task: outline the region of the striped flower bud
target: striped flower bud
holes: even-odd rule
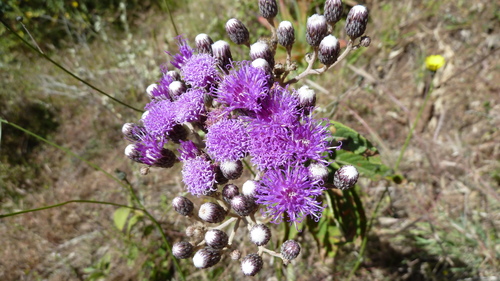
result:
[[[340,44],[336,37],[332,35],[329,35],[324,38],[323,39],[320,43],[318,51],[318,58],[320,62],[327,66],[328,66],[334,63],[337,59],[340,53]]]
[[[212,48],[213,56],[215,57],[220,68],[225,70],[229,70],[232,59],[232,57],[229,44],[222,40],[220,40],[212,44]]]
[[[327,180],[329,172],[327,168],[324,164],[318,163],[312,163],[308,166],[309,174],[309,178],[313,180],[320,180],[324,182]]]
[[[232,251],[230,254],[230,258],[233,260],[238,260],[240,259],[242,254],[241,251],[236,249],[237,250]]]
[[[314,107],[316,102],[316,95],[314,90],[309,88],[307,85],[303,86],[297,90],[297,96],[299,100],[299,105],[304,108],[309,107]]]
[[[211,223],[218,223],[223,221],[225,217],[226,213],[226,212],[220,205],[210,202],[208,202],[201,205],[199,211],[198,216],[204,221]]]
[[[282,245],[281,250],[281,254],[285,260],[292,260],[296,258],[299,254],[301,249],[299,243],[294,240],[286,240]]]
[[[249,31],[241,21],[235,18],[231,18],[233,19],[228,20],[225,26],[226,31],[230,38],[234,43],[239,45],[243,44],[247,45],[249,42]]]
[[[253,60],[251,64],[253,67],[262,69],[263,70],[268,74],[270,75],[272,74],[272,70],[269,64],[265,59],[261,58],[256,58],[258,59]]]
[[[192,214],[194,209],[194,206],[192,202],[187,198],[183,196],[178,196],[173,199],[172,204],[173,207],[175,211],[184,216],[188,216]]]
[[[230,203],[233,197],[237,195],[239,195],[239,189],[236,185],[232,184],[228,184],[224,186],[222,190],[222,196],[224,200],[228,203]]]
[[[261,16],[267,19],[272,19],[277,16],[278,10],[278,6],[276,0],[259,0],[259,11]]]
[[[342,1],[340,0],[326,0],[325,2],[324,11],[324,15],[327,22],[332,25],[338,22],[341,18],[343,10]]]
[[[286,47],[292,46],[295,40],[295,32],[291,22],[287,21],[281,21],[277,29],[277,31],[278,43],[283,46]]]
[[[243,166],[242,161],[239,160],[235,161],[226,161],[221,163],[220,168],[224,177],[230,180],[234,180],[239,178],[242,174],[243,170]]]
[[[221,185],[226,184],[229,180],[230,179],[226,178],[222,171],[220,166],[216,166],[215,175],[215,179],[217,183],[217,184]]]
[[[184,242],[179,242],[175,243],[172,247],[172,254],[178,259],[185,259],[191,257],[191,256],[193,252],[193,245],[188,242],[182,241]]]
[[[262,269],[263,265],[263,261],[261,257],[257,254],[249,254],[242,259],[241,266],[242,271],[244,275],[249,276],[253,276],[255,275]]]
[[[152,100],[154,99],[153,89],[154,90],[158,88],[158,85],[156,84],[152,84],[150,85],[146,88],[146,93],[148,97]]]
[[[357,170],[354,166],[350,165],[347,165],[343,166],[335,172],[334,177],[334,186],[342,190],[350,188],[357,182],[359,175],[358,171]]]
[[[256,210],[257,206],[253,198],[252,198],[245,196],[239,195],[237,195],[232,198],[231,203],[231,207],[234,211],[234,212],[240,216],[247,216],[249,215]]]
[[[212,55],[212,47],[213,41],[207,34],[201,33],[203,34],[200,34],[195,37],[195,41],[197,49],[199,54],[203,53]]]
[[[266,42],[262,41],[258,41],[250,46],[250,56],[252,60],[257,60],[255,59],[261,58],[265,60],[269,63],[270,67],[273,68],[275,63],[273,53],[270,47]]]
[[[205,248],[198,251],[197,251],[193,258],[193,263],[196,268],[198,268],[202,269],[211,267],[215,265],[220,261],[221,257],[221,256],[220,252],[209,248]]]
[[[133,123],[125,123],[122,127],[122,132],[126,139],[130,141],[135,142],[140,141],[141,139],[146,133],[144,126]]]
[[[365,31],[367,25],[368,17],[368,11],[365,6],[359,5],[355,5],[349,12],[346,21],[345,29],[348,36],[353,40],[361,36]]]
[[[362,36],[360,40],[360,45],[363,47],[369,47],[371,43],[371,38],[368,36]]]
[[[169,86],[169,93],[171,97],[173,100],[177,100],[179,96],[185,93],[186,89],[187,89],[185,84],[181,81],[173,81]]]
[[[181,81],[181,78],[180,73],[174,70],[173,70],[166,72],[166,75],[170,76],[174,81]]]
[[[257,181],[252,180],[248,180],[243,184],[242,189],[242,194],[246,196],[253,197],[255,196],[256,192],[257,189],[259,185]]]
[[[271,230],[266,225],[262,224],[255,224],[250,231],[250,241],[258,246],[261,246],[266,245],[269,241],[271,237]]]
[[[205,241],[207,245],[214,249],[223,249],[228,243],[228,235],[223,231],[216,229],[210,229],[212,230],[208,230],[205,234]]]
[[[319,46],[322,39],[328,35],[328,26],[325,17],[321,15],[314,14],[307,19],[306,32],[306,39],[309,45],[314,47]]]

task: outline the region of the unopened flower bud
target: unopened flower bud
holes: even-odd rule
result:
[[[301,248],[299,244],[299,243],[294,240],[286,240],[282,245],[281,250],[281,254],[285,260],[292,260],[296,258],[299,255]]]
[[[267,19],[272,19],[277,16],[278,10],[278,6],[276,0],[259,0],[259,11],[261,16]]]
[[[253,198],[251,198],[246,196],[238,195],[237,195],[232,198],[231,203],[231,207],[234,211],[234,212],[240,216],[247,216],[251,214],[251,213],[255,211],[257,206]]]
[[[179,242],[175,243],[172,247],[172,254],[178,259],[185,259],[191,257],[191,256],[193,252],[193,248],[194,248],[192,244],[188,242],[182,241],[184,242]]]
[[[192,241],[196,241],[193,243],[197,243],[204,239],[205,228],[203,226],[197,225],[192,225],[187,227],[185,232],[187,237],[189,237]]]
[[[208,268],[213,266],[219,262],[221,258],[221,256],[220,252],[212,249],[206,248],[205,248],[196,252],[196,253],[193,258],[193,263],[196,268],[205,269],[203,268]]]
[[[215,181],[220,185],[226,184],[229,180],[230,179],[226,178],[222,171],[220,166],[216,166],[215,175]]]
[[[168,71],[166,75],[170,76],[174,81],[180,81],[181,79],[180,73],[174,70],[170,70],[172,71]]]
[[[226,213],[226,211],[220,205],[210,202],[208,202],[201,205],[198,214],[201,219],[207,222],[212,223],[218,223],[223,221],[225,217]]]
[[[187,89],[185,84],[181,81],[173,81],[169,86],[169,93],[171,97],[173,100],[177,100],[179,96],[185,93],[186,89]]]
[[[359,175],[358,171],[357,170],[354,166],[350,165],[347,165],[343,166],[335,172],[334,177],[334,186],[342,190],[347,189],[353,186],[357,182]]]
[[[125,148],[125,152],[124,152],[127,157],[136,162],[142,163],[142,161],[140,159],[142,155],[141,154],[137,149],[135,144],[130,144]]]
[[[230,254],[230,258],[233,260],[238,260],[240,259],[242,254],[241,251],[236,249],[237,250],[232,251]]]
[[[306,32],[306,39],[309,45],[313,46],[314,47],[319,46],[320,43],[322,39],[328,35],[328,26],[325,17],[321,15],[315,14],[314,14],[307,19]]]
[[[316,95],[314,90],[309,88],[307,85],[303,86],[297,90],[297,96],[299,100],[299,105],[302,107],[314,107],[316,102]]]
[[[242,194],[246,196],[253,197],[255,196],[256,192],[257,189],[259,185],[257,181],[251,180],[247,180],[242,186]]]
[[[340,44],[336,37],[332,35],[329,35],[324,38],[323,39],[320,43],[318,51],[318,58],[320,62],[327,66],[331,65],[332,64],[337,61],[337,59],[340,53]]]
[[[295,40],[295,33],[292,23],[288,21],[281,21],[277,29],[277,31],[278,43],[283,46],[286,47],[292,46]]]
[[[172,204],[173,207],[175,211],[184,216],[188,216],[192,214],[194,207],[193,203],[187,198],[183,196],[178,196],[173,199]]]
[[[250,241],[258,246],[261,246],[266,245],[269,241],[271,237],[271,230],[266,225],[262,224],[255,224],[250,231]]]
[[[212,44],[212,48],[214,59],[215,57],[220,68],[224,70],[229,70],[232,59],[232,57],[229,44],[222,40],[220,40]]]
[[[234,43],[239,45],[243,44],[247,45],[249,41],[249,31],[241,21],[235,18],[231,18],[233,19],[228,20],[225,26],[226,31],[230,38]]]
[[[262,269],[263,265],[263,261],[261,257],[257,254],[249,254],[243,258],[241,264],[241,268],[243,272],[244,275],[249,276],[253,276],[255,275]]]
[[[243,170],[243,166],[242,161],[239,160],[235,161],[226,161],[221,163],[220,168],[224,177],[230,180],[234,180],[239,178],[242,174]]]
[[[140,141],[142,137],[146,134],[146,130],[144,126],[133,123],[125,123],[122,128],[122,132],[126,139],[130,141],[135,142]]]
[[[176,143],[180,143],[180,140],[186,140],[189,133],[186,129],[182,124],[176,124],[172,129],[172,130],[168,132],[168,138],[172,140],[172,141]]]
[[[266,42],[262,41],[258,41],[250,46],[250,56],[252,60],[256,60],[257,58],[261,58],[267,61],[272,69],[273,66],[274,68],[274,62],[275,64],[273,53],[270,47]]]
[[[346,21],[345,29],[348,36],[353,40],[361,36],[365,31],[367,25],[368,17],[368,11],[365,6],[359,5],[355,5],[349,12]]]
[[[311,163],[308,168],[309,172],[309,178],[311,178],[313,180],[320,180],[324,182],[327,180],[329,172],[327,168],[324,164],[318,163]]]
[[[148,97],[152,100],[154,99],[153,89],[154,90],[158,88],[158,85],[156,84],[152,84],[150,85],[146,88],[146,93]]]
[[[263,70],[268,74],[272,74],[272,70],[269,64],[265,59],[261,58],[256,58],[258,59],[253,60],[251,64],[251,66],[256,67],[254,68],[259,68]]]
[[[371,43],[371,38],[368,36],[362,36],[360,40],[360,45],[363,47],[369,47]]]
[[[233,197],[237,195],[239,195],[239,189],[236,185],[232,184],[228,184],[224,186],[222,190],[222,196],[224,200],[228,203],[230,203]]]
[[[326,0],[325,2],[324,11],[324,15],[326,20],[329,24],[333,24],[337,23],[340,19],[342,15],[343,9],[341,0]]]
[[[203,53],[212,55],[212,48],[213,40],[206,34],[203,33],[196,36],[195,41],[197,49],[199,54]]]
[[[208,230],[205,234],[205,240],[206,244],[214,249],[223,249],[228,243],[228,235],[223,231],[216,229],[210,229],[212,230]]]

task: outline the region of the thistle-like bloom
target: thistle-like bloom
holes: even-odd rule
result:
[[[187,92],[180,96],[178,100],[174,102],[176,109],[176,113],[175,119],[178,123],[191,122],[199,121],[201,117],[205,115],[206,112],[204,104],[204,99],[205,91],[201,89],[196,89],[191,88]]]
[[[146,107],[147,111],[143,114],[142,121],[148,133],[156,137],[163,137],[169,133],[175,125],[176,112],[172,102],[168,100],[161,100],[157,102],[153,102],[149,103]]]
[[[298,95],[289,93],[288,88],[283,88],[277,84],[270,90],[268,95],[263,99],[261,103],[262,109],[256,113],[256,119],[267,122],[273,122],[281,124],[288,125],[296,123],[300,114],[298,109],[300,104],[298,97]]]
[[[314,160],[323,163],[329,149],[328,144],[331,137],[327,126],[320,120],[310,118],[306,118],[304,123],[291,128],[291,134],[290,139],[291,145],[289,146],[291,149],[290,153],[293,154],[293,160],[303,163],[309,160]]]
[[[184,141],[180,140],[180,146],[178,149],[179,155],[180,153],[179,160],[183,161],[183,162],[194,158],[198,156],[202,155],[202,153],[198,147],[190,140]]]
[[[196,196],[205,195],[217,190],[215,176],[216,178],[216,166],[213,164],[203,156],[199,156],[185,161],[182,169],[183,181],[186,185],[187,191]]]
[[[260,182],[262,186],[257,190],[256,203],[261,204],[267,207],[265,214],[272,218],[271,223],[281,223],[285,217],[285,212],[289,222],[299,223],[308,215],[315,219],[315,221],[319,221],[323,208],[316,198],[321,195],[324,188],[319,185],[319,180],[310,180],[308,169],[300,164],[296,164],[285,169],[272,169],[267,171]]]
[[[220,162],[229,161],[234,161],[242,159],[248,151],[249,139],[247,131],[243,122],[235,119],[227,119],[216,123],[209,128],[209,131],[206,136],[206,145],[207,153],[215,160]]]
[[[215,58],[208,54],[199,54],[193,56],[187,61],[186,61],[181,70],[183,76],[186,83],[191,86],[197,88],[209,89],[212,84],[216,81],[218,77],[217,62]]]
[[[249,154],[252,156],[251,162],[261,170],[278,167],[289,161],[293,155],[293,147],[291,146],[289,129],[278,123],[270,122],[265,122],[256,120],[250,124],[249,123],[248,129],[250,140]]]
[[[269,89],[268,83],[269,75],[263,70],[258,68],[252,67],[248,61],[240,62],[240,68],[236,70],[231,70],[228,75],[225,76],[219,85],[216,95],[216,101],[227,105],[227,110],[230,111],[236,109],[250,110],[256,112],[261,109],[260,100],[261,99],[266,96]]]
[[[150,135],[145,135],[140,142],[127,146],[125,153],[128,157],[137,162],[151,166],[166,168],[172,167],[175,163],[176,159],[175,154],[171,151],[164,148],[164,144],[166,143],[166,139],[159,139]]]
[[[188,59],[189,60],[194,53],[194,50],[188,45],[186,40],[181,35],[177,37],[179,49],[179,53],[172,55],[172,53],[167,51],[165,52],[168,54],[172,57],[172,59],[170,63],[175,67],[179,69],[181,69]]]

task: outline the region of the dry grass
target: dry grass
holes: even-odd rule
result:
[[[305,82],[316,86],[324,114],[354,128],[370,139],[380,148],[385,164],[393,166],[423,99],[424,70],[423,61],[429,54],[442,54],[448,62],[434,79],[435,89],[400,166],[405,179],[403,183],[361,181],[360,185],[368,215],[381,193],[388,189],[371,235],[364,261],[354,278],[358,280],[448,280],[493,276],[500,277],[500,194],[500,90],[497,82],[500,78],[500,47],[498,6],[489,1],[477,1],[473,4],[460,1],[408,1],[366,1],[372,17],[367,32],[373,39],[371,47],[320,78]],[[114,207],[87,204],[71,204],[63,207],[1,220],[0,280],[84,280],[90,276],[88,268],[105,272],[105,280],[138,280],[159,268],[170,269],[172,260],[160,258],[159,237],[155,231],[148,237],[138,231],[148,224],[144,220],[130,237],[115,229],[112,218]],[[122,123],[136,121],[140,116],[101,97],[31,53],[1,71],[6,87],[0,95],[13,103],[21,103],[18,93],[25,99],[44,104],[53,109],[60,125],[50,138],[99,165],[107,171],[123,170],[138,191],[146,206],[162,223],[172,241],[179,240],[185,223],[166,210],[169,200],[182,191],[178,169],[170,173],[156,170],[146,177],[138,176],[138,166],[125,159],[122,152],[126,144],[119,133]],[[115,34],[109,42],[97,41],[91,44],[58,51],[54,58],[103,90],[139,108],[147,101],[143,89],[158,77],[158,66],[167,60],[162,50],[173,49],[173,31],[166,15],[150,12],[132,34]],[[54,148],[42,144],[28,159],[41,170],[34,178],[21,178],[18,186],[0,187],[19,191],[16,196],[3,198],[1,213],[44,206],[73,199],[89,199],[128,204],[126,193],[100,173]],[[342,247],[335,259],[320,260],[314,247],[306,249],[296,262],[286,269],[271,265],[258,278],[265,280],[344,280],[355,261],[359,245],[358,241]],[[216,40],[225,38],[221,28],[226,19],[240,13],[230,0],[215,4],[204,1],[189,4],[174,14],[179,29],[191,39],[198,33],[207,32]],[[182,261],[181,266],[191,273],[188,280],[209,280],[213,279],[232,280],[238,270],[237,264],[212,271],[194,271],[187,261]],[[6,117],[17,112],[1,112]],[[10,175],[11,170],[4,170],[2,175]],[[107,265],[106,254],[111,258]]]

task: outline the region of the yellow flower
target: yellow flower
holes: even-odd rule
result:
[[[75,8],[77,8],[79,5],[77,1],[74,1],[70,4]]]
[[[32,18],[33,17],[33,13],[30,11],[28,11],[25,13],[27,18]]]
[[[430,55],[432,56],[428,56],[425,61],[426,67],[429,70],[435,72],[445,64],[445,60],[443,56],[439,55]]]

